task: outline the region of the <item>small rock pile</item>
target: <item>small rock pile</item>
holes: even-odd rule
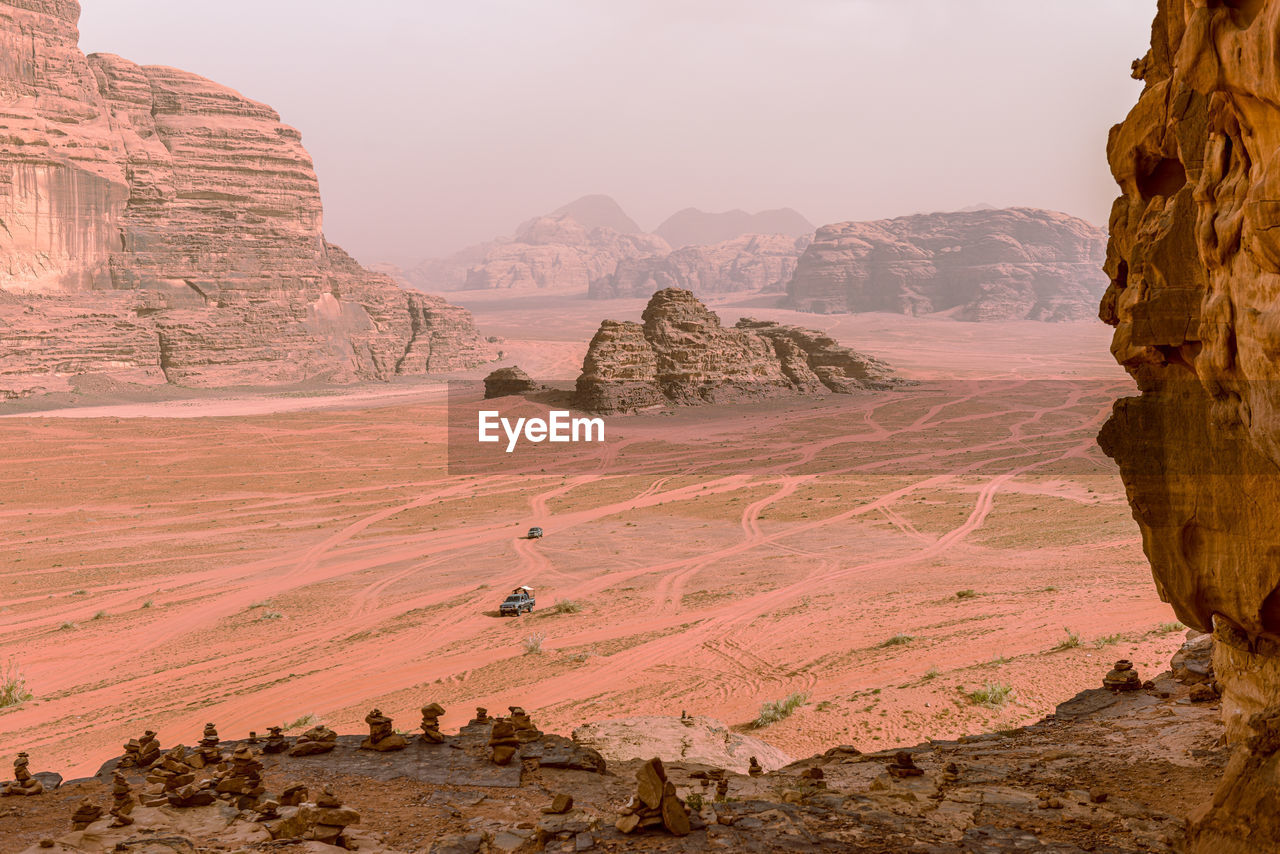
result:
[[[132,739],[124,745],[124,754],[116,767],[120,768],[149,768],[161,758],[162,752],[155,731],[147,730],[141,738]]]
[[[90,825],[100,819],[103,814],[103,809],[85,797],[78,805],[71,818],[72,828],[75,831],[85,830]]]
[[[288,755],[295,757],[321,754],[330,752],[336,747],[337,739],[337,733],[322,724],[318,724],[299,736],[296,743],[288,751]]]
[[[302,787],[290,787],[281,797],[281,805],[274,802],[264,802],[263,808],[270,804],[270,816],[260,808],[259,815],[274,840],[301,840],[316,841],[345,848],[354,849],[354,844],[343,835],[346,828],[361,822],[359,813],[343,806],[339,798],[327,787],[316,799],[315,803],[287,803],[306,797],[306,789]]]
[[[1142,680],[1130,660],[1123,659],[1116,662],[1113,669],[1103,678],[1103,685],[1110,690],[1124,692],[1140,690],[1143,686]]]
[[[127,779],[121,771],[117,770],[113,774],[113,786],[112,791],[113,803],[109,812],[112,817],[111,827],[125,827],[133,824],[134,820],[131,815],[135,805],[135,801],[132,795],[132,791]]]
[[[44,790],[44,785],[32,775],[29,769],[29,755],[25,752],[20,752],[14,762],[14,780],[5,784],[0,789],[0,796],[33,796],[42,794]]]
[[[370,730],[370,735],[360,744],[360,749],[383,752],[403,750],[408,744],[406,739],[394,731],[392,719],[382,714],[380,710],[375,707],[364,719]]]
[[[494,763],[501,766],[509,765],[521,745],[521,741],[517,736],[515,727],[510,721],[498,719],[493,723],[488,744],[491,749],[491,758]]]
[[[675,786],[667,778],[661,758],[652,758],[637,771],[637,792],[623,809],[614,827],[624,834],[660,826],[676,836],[687,836],[691,831],[690,814],[683,801],[677,796]]]
[[[289,746],[287,739],[283,734],[283,728],[279,726],[273,726],[268,728],[268,735],[265,743],[262,749],[264,754],[276,754],[283,753],[288,750]]]
[[[261,776],[263,765],[249,746],[242,746],[233,753],[230,768],[218,779],[215,788],[218,797],[224,800],[234,801],[238,809],[250,809],[256,805],[265,791]]]
[[[141,800],[143,806],[154,807],[167,805],[179,807],[206,806],[217,800],[213,791],[214,782],[213,778],[198,778],[196,771],[207,768],[206,755],[198,752],[188,753],[185,747],[179,745],[164,754],[160,761],[152,767],[146,778],[147,787],[142,791]],[[195,762],[201,763],[197,768]]]
[[[444,737],[440,730],[439,718],[445,713],[445,709],[437,703],[432,703],[421,708],[422,718],[421,727],[424,733],[420,738],[425,743],[436,744],[443,743]]]
[[[513,727],[517,738],[522,743],[534,741],[542,737],[543,733],[536,728],[527,712],[521,706],[509,706],[510,715],[508,719]]]
[[[185,758],[186,763],[197,770],[207,767],[218,766],[224,762],[224,757],[219,748],[220,738],[214,724],[209,723],[204,726],[203,736],[197,747]]]

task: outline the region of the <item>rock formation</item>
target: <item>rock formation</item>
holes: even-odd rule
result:
[[[976,321],[1027,319],[1045,321],[1088,319],[1107,284],[1099,269],[1104,256],[1105,232],[1084,221],[1061,213],[1023,208],[998,210],[925,214],[871,222],[846,222],[822,227],[800,260],[787,289],[788,305],[803,311],[830,313],[879,311],[917,315],[947,312],[957,319]]]
[[[78,47],[79,4],[73,0],[9,0],[0,3],[0,81],[7,93],[0,153],[0,397],[66,389],[74,375],[104,374],[126,381],[204,386],[286,383],[318,378],[346,382],[479,364],[485,353],[468,313],[437,298],[402,290],[389,279],[369,273],[323,237],[319,185],[299,132],[281,123],[275,111],[212,82],[176,69],[139,66],[112,55],[85,56]]]
[[[422,720],[421,727],[423,734],[420,738],[425,743],[436,744],[443,743],[444,737],[440,730],[439,717],[445,713],[445,709],[437,703],[431,703],[421,708]]]
[[[588,295],[595,298],[642,297],[664,288],[679,287],[700,295],[725,292],[781,290],[791,280],[800,257],[811,241],[810,235],[797,237],[781,234],[749,234],[718,244],[686,246],[669,254],[619,260],[613,275],[593,282]]]
[[[1280,799],[1273,761],[1276,715],[1269,708],[1280,700],[1280,524],[1280,441],[1280,367],[1280,233],[1275,230],[1280,173],[1280,2],[1261,0],[1179,3],[1161,0],[1153,27],[1151,50],[1133,66],[1145,86],[1138,103],[1108,139],[1108,161],[1122,192],[1112,209],[1106,271],[1112,282],[1101,304],[1100,317],[1116,328],[1111,352],[1136,380],[1141,394],[1118,402],[1099,439],[1104,450],[1118,462],[1161,596],[1172,604],[1181,622],[1215,636],[1213,669],[1221,695],[1228,738],[1242,744],[1190,851],[1204,852],[1280,850],[1280,831],[1274,821],[1257,822],[1254,804]]]
[[[538,385],[524,371],[517,366],[497,369],[484,378],[484,399],[490,399],[512,395],[517,395],[538,390]]]
[[[29,769],[29,757],[27,752],[20,752],[14,762],[14,780],[3,785],[0,789],[0,796],[33,796],[43,794],[44,786],[40,780],[36,779]]]
[[[677,836],[687,836],[691,831],[689,812],[685,804],[677,795],[674,784],[668,780],[662,759],[654,758],[643,764],[636,774],[638,792],[623,809],[615,827],[624,834],[646,829],[660,827]]]
[[[336,747],[337,739],[337,732],[321,724],[317,724],[300,735],[294,745],[287,751],[290,756],[304,756],[315,755],[330,752]]]
[[[885,388],[894,381],[885,364],[841,346],[823,333],[744,318],[733,328],[723,328],[718,317],[688,292],[680,289],[666,289],[655,294],[642,315],[643,323],[605,321],[591,342],[575,392],[578,407],[593,412],[627,412],[655,405],[738,402],[833,391],[846,394],[858,388]]]
[[[665,239],[672,247],[679,248],[692,245],[710,245],[731,241],[744,235],[783,235],[795,238],[811,236],[816,227],[794,209],[786,208],[752,214],[739,210],[717,213],[708,213],[695,208],[687,208],[672,215],[655,229],[655,233]]]
[[[586,293],[594,283],[612,275],[622,259],[664,255],[670,250],[665,241],[653,235],[621,233],[607,227],[588,228],[567,213],[536,218],[525,224],[512,241],[490,247],[482,261],[467,269],[464,289],[551,289]]]
[[[370,734],[361,744],[361,749],[383,752],[394,751],[405,749],[409,743],[404,737],[394,731],[392,719],[382,713],[379,709],[375,708],[364,719],[370,730]]]

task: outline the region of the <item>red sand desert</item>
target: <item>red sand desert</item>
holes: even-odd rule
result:
[[[1106,356],[1107,329],[1099,324],[985,324],[865,315],[803,319],[923,381],[906,389],[732,408],[702,407],[609,419],[610,445],[574,450],[586,464],[548,474],[518,463],[502,474],[447,472],[446,398],[439,384],[401,385],[322,395],[232,396],[0,418],[4,464],[0,637],[36,698],[0,715],[0,753],[30,750],[34,767],[87,775],[147,727],[167,743],[193,740],[209,720],[229,739],[282,723],[296,732],[315,719],[354,733],[375,704],[409,730],[425,701],[444,704],[446,730],[466,722],[474,708],[523,704],[544,730],[565,732],[586,721],[641,714],[702,714],[747,729],[763,703],[802,692],[808,700],[793,716],[751,733],[798,757],[841,743],[876,748],[1029,723],[1081,688],[1095,687],[1114,659],[1133,658],[1144,675],[1161,669],[1183,638],[1170,609],[1157,600],[1118,476],[1093,439],[1113,400],[1133,388]],[[553,326],[537,318],[586,315],[581,300],[541,306],[481,297],[470,303],[483,330],[507,336],[501,347],[535,377],[569,378],[601,314],[627,319],[641,303],[592,304],[591,316]],[[535,587],[539,609],[516,619],[495,616],[504,593],[523,583]],[[740,313],[795,321],[788,313],[723,300],[714,306],[729,323]],[[1005,703],[985,706],[971,693],[1008,686]],[[545,540],[521,539],[532,524],[546,529]],[[525,652],[529,637],[541,637],[541,652]]]

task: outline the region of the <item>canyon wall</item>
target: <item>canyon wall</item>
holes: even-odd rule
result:
[[[1106,270],[1112,282],[1101,304],[1101,317],[1115,328],[1112,352],[1137,381],[1141,395],[1119,401],[1099,439],[1102,446],[1119,464],[1160,592],[1186,624],[1215,633],[1215,661],[1229,738],[1243,744],[1227,773],[1231,781],[1194,825],[1194,852],[1280,851],[1280,830],[1272,819],[1257,824],[1256,803],[1275,804],[1280,788],[1257,756],[1275,753],[1280,683],[1280,421],[1280,143],[1280,3],[1275,0],[1160,0],[1149,52],[1134,64],[1134,76],[1146,84],[1137,105],[1110,136],[1107,156],[1122,193],[1112,211]]]
[[[78,47],[79,4],[73,0],[11,0],[0,3],[0,364],[0,397],[66,389],[76,375],[100,374],[135,382],[202,386],[285,383],[313,379],[348,381],[471,366],[487,356],[467,312],[438,298],[404,291],[387,278],[366,271],[323,237],[319,183],[298,131],[282,124],[276,111],[217,84],[177,69],[140,66],[112,55],[85,56]]]
[[[859,389],[892,387],[897,381],[886,364],[845,347],[820,332],[744,318],[731,328],[722,328],[719,317],[687,291],[670,287],[653,295],[642,316],[642,323],[605,320],[590,344],[576,388],[576,404],[584,410],[605,413],[629,412],[656,405],[748,402],[790,396],[852,392]]]
[[[820,228],[787,286],[789,306],[815,313],[888,312],[916,315],[947,312],[957,319],[974,321],[1013,320],[1063,321],[1090,318],[1107,282],[1099,269],[1104,258],[1106,233],[1078,218],[1050,211],[1015,208],[924,214],[879,221],[838,223]]]

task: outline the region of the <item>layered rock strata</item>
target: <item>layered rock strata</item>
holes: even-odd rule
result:
[[[626,412],[657,405],[738,402],[828,392],[847,393],[860,388],[882,388],[893,384],[894,377],[883,362],[844,347],[821,333],[769,322],[741,319],[735,327],[722,328],[719,317],[687,291],[672,288],[656,292],[642,315],[643,323],[605,321],[591,342],[576,388],[576,404],[585,410],[605,413]]]
[[[1016,208],[1012,209],[925,214],[871,222],[845,222],[820,228],[787,286],[788,304],[799,310],[820,313],[889,312],[913,315],[948,313],[956,319],[975,321],[1013,320],[1064,321],[1090,318],[1107,282],[1099,269],[1104,256],[1106,233],[1081,219],[1050,211]]]
[[[212,82],[177,69],[141,66],[108,54],[83,55],[78,46],[79,4],[73,0],[12,0],[0,3],[0,86],[4,92],[0,125],[0,396],[65,389],[71,376],[95,373],[143,383],[171,382],[199,386],[284,383],[310,379],[359,380],[475,365],[486,355],[468,313],[436,298],[400,290],[390,279],[367,272],[323,237],[319,183],[298,131],[283,124],[275,110]]]

